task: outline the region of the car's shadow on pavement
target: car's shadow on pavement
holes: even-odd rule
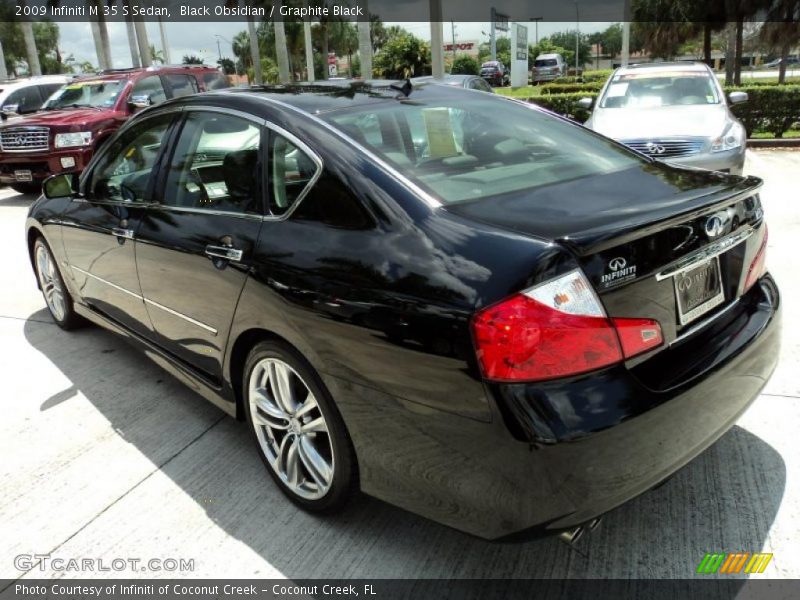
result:
[[[348,577],[391,578],[684,578],[695,576],[695,569],[706,552],[761,551],[784,494],[786,471],[782,458],[770,445],[738,426],[666,483],[606,515],[599,529],[581,539],[574,549],[554,538],[512,543],[493,543],[473,538],[364,496],[340,515],[321,517],[305,513],[288,501],[276,488],[259,459],[244,424],[237,423],[183,386],[115,335],[91,326],[68,334],[48,323],[45,310],[31,314],[23,330],[28,342],[47,357],[73,384],[41,402],[41,411],[53,410],[65,403],[83,401],[78,390],[116,431],[194,500],[223,532],[248,546],[279,572],[290,578]],[[176,423],[190,431],[181,434],[191,441],[167,455],[163,447],[176,437]],[[138,536],[166,534],[144,518],[136,526]],[[167,539],[193,539],[194,533],[174,528]],[[171,512],[169,500],[157,506],[158,512]],[[108,476],[112,478],[114,457],[108,456]],[[160,528],[170,521],[170,514],[160,519]]]
[[[39,196],[34,194],[20,194],[8,188],[0,188],[0,208],[27,208],[37,200]]]

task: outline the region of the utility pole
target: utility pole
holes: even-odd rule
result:
[[[248,24],[249,42],[250,43],[251,57],[253,63],[255,84],[258,85],[263,85],[263,81],[257,36],[256,28],[252,16],[248,16],[247,20]]]
[[[496,10],[493,6],[490,11],[490,17],[491,21],[490,26],[490,52],[492,61],[496,61],[496,34],[495,30],[496,16]]]
[[[304,43],[307,75],[307,79],[310,83],[315,81],[312,40],[311,31],[311,22],[307,19],[303,19],[304,37]],[[304,6],[307,10],[309,6],[308,0],[304,0]],[[362,57],[362,74],[363,72],[363,59]],[[325,64],[323,68],[327,68],[327,64]]]
[[[528,20],[535,22],[535,46],[538,46],[538,23],[543,20],[543,17],[539,16],[541,17],[533,17]]]
[[[621,67],[627,67],[629,62],[630,32],[630,0],[625,0],[624,7],[623,22],[622,39],[621,62]]]
[[[366,17],[365,20],[359,21],[357,25],[358,29],[358,40],[361,71],[361,76],[363,80],[368,80],[372,79],[372,51],[371,28],[371,22],[366,0],[363,4]]]
[[[456,43],[455,28],[454,23],[451,19],[451,26],[452,44],[452,48],[453,60],[455,60],[456,56]]]
[[[432,74],[434,79],[444,79],[443,43],[443,30],[441,0],[429,0],[431,40]]]
[[[577,78],[579,74],[579,39],[580,35],[579,24],[579,9],[577,0],[575,1],[576,15],[576,30],[575,53],[575,77]]]
[[[2,41],[0,41],[0,81],[8,79],[8,76],[6,67],[4,54],[2,46]]]
[[[168,44],[165,26],[161,17],[159,17],[158,20],[163,54],[164,60],[164,64],[172,64],[170,59],[169,44]]]

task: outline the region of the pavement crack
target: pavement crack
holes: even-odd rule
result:
[[[158,472],[162,470],[183,453],[191,447],[212,429],[226,419],[227,415],[223,414],[206,428],[182,447],[157,466],[117,498],[111,502],[61,542],[46,553],[46,556],[51,556],[67,543],[83,531],[114,506]],[[23,578],[41,564],[40,559],[15,578],[8,580],[8,584],[0,589],[0,595],[17,581]]]

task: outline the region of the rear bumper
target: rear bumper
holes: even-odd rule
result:
[[[17,176],[17,171],[30,171],[33,181],[40,182],[52,175],[67,172],[81,172],[89,162],[93,154],[93,148],[76,148],[60,149],[56,151],[40,152],[26,154],[16,153],[0,153],[0,183],[7,184],[13,184],[21,181]],[[74,166],[65,166],[61,159],[70,159],[74,160]]]
[[[532,78],[534,82],[540,82],[551,81],[558,78],[562,76],[560,73],[552,72],[554,73],[534,73]]]
[[[490,424],[418,407],[347,383],[341,410],[358,453],[362,489],[370,494],[463,531],[490,539],[568,529],[585,523],[648,490],[684,466],[728,431],[765,385],[777,363],[780,340],[780,299],[775,284],[767,275],[742,301],[729,325],[709,332],[721,349],[708,369],[676,388],[662,391],[651,390],[635,373],[622,365],[578,378],[545,383],[489,386],[501,414]]]

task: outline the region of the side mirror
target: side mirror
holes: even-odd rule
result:
[[[14,113],[18,113],[19,108],[19,104],[6,104],[4,105],[3,105],[1,110],[5,114]]]
[[[590,97],[582,98],[576,102],[577,107],[582,109],[589,110],[593,107],[594,99]]]
[[[731,104],[738,104],[742,103],[747,102],[749,98],[746,92],[737,91],[733,91],[728,94],[728,98]]]
[[[146,108],[152,105],[152,101],[149,95],[145,94],[140,95],[136,95],[132,96],[129,101],[129,105],[134,108]]]
[[[54,198],[60,198],[77,196],[79,192],[79,181],[77,173],[63,173],[51,176],[44,181],[42,189],[45,197],[49,199]]]

